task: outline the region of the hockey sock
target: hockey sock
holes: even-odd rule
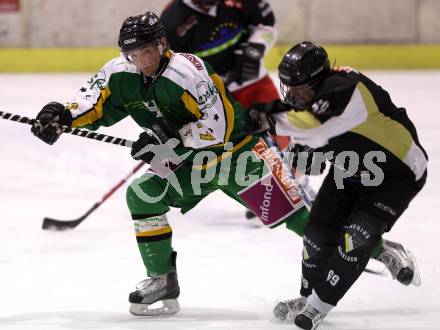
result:
[[[173,268],[173,260],[172,256],[173,252],[172,245],[172,230],[167,221],[166,215],[162,215],[149,217],[132,215],[134,222],[138,247],[149,277],[160,275],[170,272]]]

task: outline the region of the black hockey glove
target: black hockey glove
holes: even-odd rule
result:
[[[248,42],[244,43],[241,43],[238,48],[234,52],[235,56],[236,56],[233,68],[233,72],[231,73],[233,77],[235,82],[240,85],[244,82],[250,80],[258,78],[261,63],[260,62],[264,55],[265,47],[263,44]]]
[[[34,123],[31,128],[31,132],[40,139],[46,143],[50,145],[54,144],[58,139],[62,132],[62,126],[71,126],[72,122],[72,117],[70,111],[61,104],[56,102],[50,102],[41,109],[36,118],[37,122]]]
[[[271,114],[287,111],[291,110],[291,107],[279,100],[275,100],[268,103],[255,103],[250,106],[247,110],[247,115],[245,119],[248,128],[249,134],[258,133],[267,130],[269,130],[271,134],[275,134],[275,122]]]
[[[296,144],[289,150],[292,163],[292,169],[298,170],[298,171],[307,175],[319,175],[323,173],[326,167],[326,164],[324,156],[326,149],[325,147],[315,149],[302,145]]]
[[[178,138],[178,136],[170,131],[167,126],[165,122],[155,122],[150,128],[151,132],[145,132],[141,133],[137,141],[133,143],[131,151],[131,156],[136,160],[143,160],[147,163],[151,162],[155,155],[152,151],[148,150],[142,151],[146,146],[151,145],[160,145],[165,143],[172,138]]]

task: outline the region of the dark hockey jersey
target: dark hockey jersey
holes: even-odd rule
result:
[[[325,79],[317,92],[314,103],[310,110],[299,112],[293,111],[282,113],[276,115],[276,134],[293,136],[297,143],[315,148],[325,146],[336,155],[348,151],[353,151],[358,155],[360,164],[359,171],[362,171],[362,163],[367,153],[377,151],[383,152],[386,157],[386,161],[377,164],[383,171],[386,176],[413,176],[417,181],[426,171],[428,156],[419,141],[415,127],[407,115],[406,110],[395,106],[387,92],[365,76],[355,71],[347,72],[335,72]]]
[[[266,0],[221,0],[217,6],[212,8],[209,13],[202,13],[192,6],[190,0],[173,0],[165,9],[160,19],[166,27],[168,40],[173,51],[180,52],[186,52],[194,54],[210,63],[214,70],[221,75],[225,75],[232,67],[234,60],[233,51],[240,42],[247,41],[252,34],[251,41],[265,44],[266,50],[272,46],[275,40],[275,30],[270,28],[276,24],[273,13]],[[254,33],[259,29],[260,33]]]

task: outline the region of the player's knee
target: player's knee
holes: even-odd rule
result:
[[[322,226],[315,224],[309,223],[305,230],[304,235],[309,239],[316,242],[323,246],[331,246],[336,244],[338,236],[338,231],[332,228]]]
[[[143,202],[136,193],[131,185],[127,188],[126,193],[126,202],[129,209],[132,214],[135,213],[137,209],[142,208]]]
[[[133,190],[129,185],[126,191],[126,203],[128,207],[130,210],[131,211],[134,202],[136,198],[136,195],[135,195]]]
[[[126,194],[126,202],[131,214],[162,214],[167,212],[169,208],[166,204],[166,199],[163,193],[163,187],[159,184],[153,178],[146,181],[140,178],[132,182],[127,189]]]
[[[303,242],[303,263],[307,264],[308,266],[315,267],[319,264],[321,260],[324,260],[329,257],[332,253],[337,244],[338,239],[338,235],[337,231],[315,225],[309,224],[306,229],[304,233]]]

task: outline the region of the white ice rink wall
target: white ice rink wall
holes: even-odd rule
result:
[[[270,0],[278,21],[279,42],[290,44],[295,41],[307,39],[322,43],[360,43],[364,44],[375,43],[440,43],[440,1],[436,0]],[[119,0],[0,0],[0,46],[61,47],[115,46],[118,30],[124,18],[148,10],[160,13],[170,0],[130,0],[123,3]]]

